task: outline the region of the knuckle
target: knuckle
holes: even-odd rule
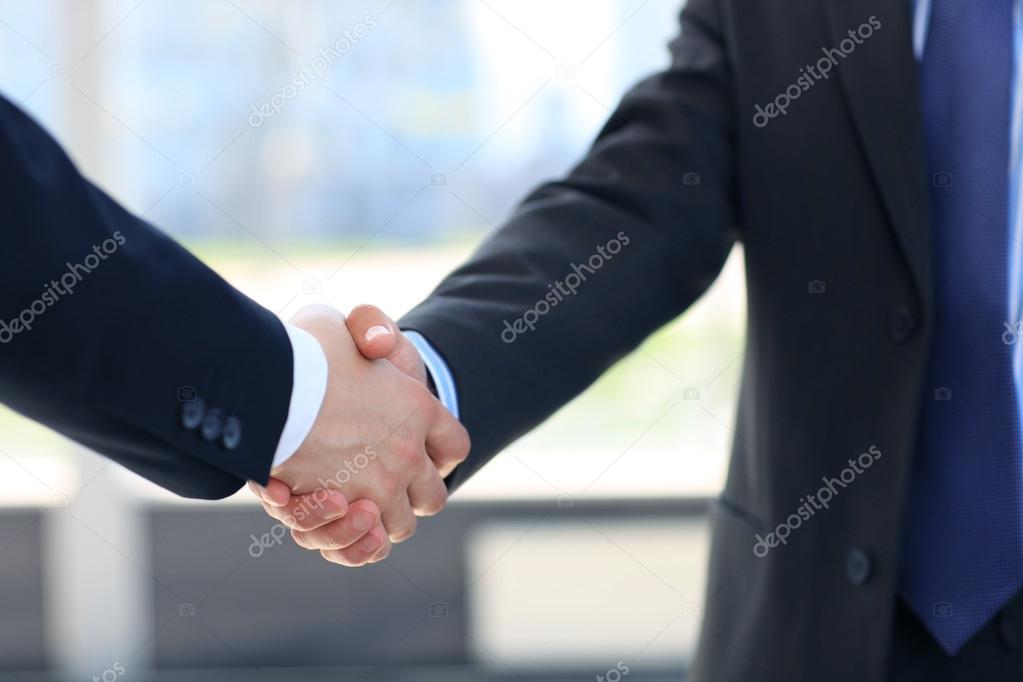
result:
[[[388,472],[380,479],[380,486],[387,500],[393,500],[403,493],[405,486],[404,481],[399,473],[395,472]]]
[[[369,561],[371,557],[367,553],[360,549],[356,548],[350,548],[343,550],[339,550],[339,554],[341,552],[352,567],[358,567],[366,565]]]
[[[410,438],[400,440],[395,446],[395,453],[398,459],[404,462],[409,463],[417,461],[423,456],[423,448],[421,444]]]
[[[396,543],[402,542],[412,537],[416,531],[417,523],[415,516],[410,515],[408,519],[404,519],[402,525],[389,534],[391,542]]]
[[[291,536],[294,543],[301,548],[308,550],[314,549],[311,545],[307,543],[306,539],[303,533],[296,530],[291,530]]]
[[[447,494],[445,489],[433,497],[421,503],[415,510],[418,516],[434,516],[445,508],[447,500]]]
[[[457,462],[461,463],[466,460],[471,450],[471,439],[466,429],[460,425],[459,428],[459,440]]]
[[[362,320],[364,319],[368,322],[374,321],[382,315],[380,309],[373,305],[369,304],[359,304],[353,308],[349,313],[349,318],[353,319]]]
[[[331,563],[332,563],[344,566],[352,566],[350,564],[344,555],[334,550],[321,550],[320,554],[322,558]]]
[[[281,521],[287,526],[295,530],[306,531],[314,530],[317,526],[315,520],[311,517],[303,515],[301,516],[290,514]]]
[[[344,550],[330,549],[332,550],[321,550],[321,556],[328,561],[337,564],[348,567],[359,567],[365,564],[365,560],[361,557],[353,554]]]
[[[327,528],[318,538],[318,546],[322,549],[336,550],[343,549],[346,545],[346,535],[345,531],[341,526]]]
[[[422,517],[431,517],[436,515],[442,511],[445,506],[443,502],[432,502],[423,504],[416,508],[415,511],[416,515]]]

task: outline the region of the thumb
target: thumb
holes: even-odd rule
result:
[[[253,481],[248,481],[248,487],[261,501],[274,507],[282,507],[287,505],[291,499],[291,491],[286,484],[274,478],[270,478],[268,484],[264,487]]]
[[[371,360],[384,359],[415,380],[426,383],[426,370],[418,351],[399,329],[394,321],[377,307],[370,305],[359,305],[351,311],[346,320],[348,329],[356,345],[363,356]]]

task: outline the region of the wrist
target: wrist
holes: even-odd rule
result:
[[[328,378],[328,365],[325,352],[317,339],[305,330],[290,324],[285,324],[285,329],[291,342],[293,354],[293,374],[292,393],[287,417],[273,458],[272,469],[276,469],[298,452],[313,430],[324,402]]]

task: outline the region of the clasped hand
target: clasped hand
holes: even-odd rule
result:
[[[311,306],[300,311],[290,321],[316,338],[327,356],[328,376],[326,395],[311,432],[296,453],[273,471],[267,487],[249,483],[268,514],[291,528],[295,542],[306,549],[318,550],[326,560],[353,567],[382,560],[389,554],[392,544],[408,539],[416,531],[416,517],[434,515],[446,505],[447,493],[443,480],[469,454],[469,434],[426,387],[426,370],[416,349],[385,314],[369,305],[356,308],[347,318],[327,306]]]

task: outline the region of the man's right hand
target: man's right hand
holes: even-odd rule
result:
[[[343,315],[325,306],[314,306],[302,310],[290,321],[316,337],[328,359],[328,389],[313,429],[297,453],[270,474],[295,494],[308,493],[316,489],[331,488],[342,491],[349,500],[370,500],[379,507],[383,523],[391,540],[397,543],[411,536],[416,526],[415,515],[433,515],[445,505],[447,493],[441,477],[465,459],[470,445],[467,432],[416,377],[417,368],[425,380],[425,371],[399,343],[387,345],[377,340],[388,335],[373,328],[381,317],[396,336],[400,334],[389,319],[366,308],[356,311],[355,323],[347,326]],[[388,358],[390,362],[368,361],[348,330],[358,329],[358,340],[369,343],[368,351]],[[280,496],[280,486],[272,481],[269,496]],[[319,545],[329,544],[321,529],[317,536]]]

